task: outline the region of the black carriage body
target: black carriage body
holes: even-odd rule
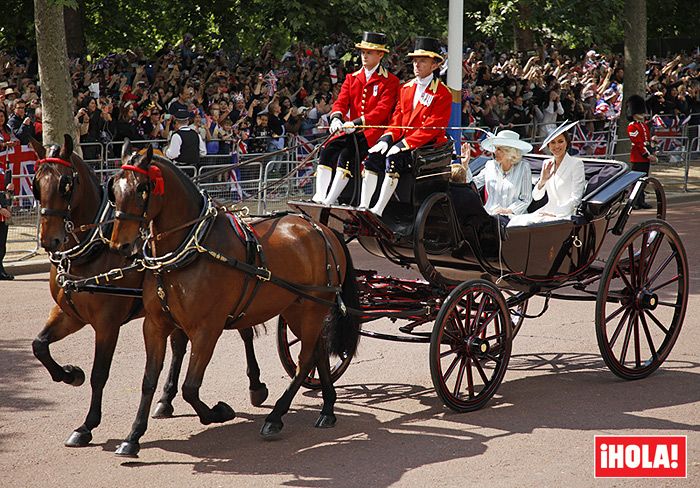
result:
[[[451,147],[444,145],[418,155],[410,177],[403,176],[397,192],[397,199],[391,202],[380,219],[369,212],[343,206],[329,208],[303,202],[292,202],[292,206],[331,226],[348,237],[355,237],[368,252],[388,259],[397,264],[418,269],[429,282],[439,276],[455,283],[476,278],[501,279],[502,285],[521,291],[545,291],[600,273],[600,267],[591,267],[610,228],[611,220],[619,214],[634,185],[643,174],[631,171],[625,163],[610,160],[584,159],[587,187],[577,215],[570,220],[532,224],[527,226],[502,228],[504,235],[456,223],[455,210],[450,196],[449,167],[451,160]],[[530,155],[523,162],[531,165],[534,184],[537,180],[546,156]],[[469,164],[475,175],[484,168],[487,158],[481,156]],[[429,261],[428,270],[421,254]]]

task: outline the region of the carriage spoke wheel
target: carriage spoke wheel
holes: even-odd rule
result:
[[[278,320],[277,343],[278,355],[285,370],[290,377],[294,378],[297,367],[297,360],[301,347],[300,340],[294,336],[283,317],[281,315]],[[333,383],[341,377],[350,365],[351,359],[343,353],[342,357],[330,356],[331,376]],[[317,370],[315,366],[301,385],[309,389],[320,389],[321,385]]]
[[[511,353],[512,330],[509,311],[500,290],[494,285],[484,280],[473,280],[461,284],[450,293],[440,310],[432,332],[430,346],[430,365],[432,381],[437,393],[447,407],[459,412],[478,410],[495,394],[505,374]]]
[[[687,307],[689,274],[686,252],[678,235],[669,224],[661,220],[651,220],[638,225],[631,229],[617,242],[610,255],[600,281],[595,315],[597,340],[603,358],[609,369],[619,377],[629,380],[644,378],[657,369],[668,356],[680,332]]]

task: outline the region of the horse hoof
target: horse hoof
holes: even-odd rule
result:
[[[321,414],[315,424],[315,428],[331,428],[335,426],[337,420],[335,414]]]
[[[159,402],[153,412],[151,416],[152,418],[157,419],[172,418],[174,411],[172,404],[164,402]]]
[[[89,432],[82,432],[75,430],[63,444],[67,447],[85,447],[89,445],[92,439],[92,434]]]
[[[267,440],[271,440],[277,438],[280,434],[282,430],[283,426],[283,422],[274,422],[266,421],[262,428],[260,433],[263,438]]]
[[[66,365],[63,369],[66,375],[64,382],[72,386],[80,386],[84,383],[85,379],[85,374],[81,368],[76,366],[70,365]]]
[[[263,384],[256,389],[249,389],[251,405],[258,407],[262,405],[268,397],[268,390],[265,384]]]
[[[212,409],[212,423],[222,423],[231,420],[235,418],[235,412],[230,406],[223,402],[218,402]]]
[[[115,453],[117,456],[134,458],[138,458],[138,453],[140,449],[138,442],[133,442],[125,441],[116,449]]]

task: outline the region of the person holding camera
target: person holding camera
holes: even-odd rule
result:
[[[316,171],[316,192],[312,198],[314,202],[330,205],[335,203],[352,176],[352,169],[356,160],[362,160],[368,155],[368,148],[376,143],[383,131],[382,129],[366,129],[356,133],[356,125],[386,125],[396,104],[399,87],[399,79],[379,64],[388,51],[385,34],[372,32],[364,32],[362,41],[354,46],[360,50],[362,62],[362,68],[346,76],[339,95],[331,110],[329,131],[334,136],[321,150],[319,164]],[[328,189],[335,167],[335,174],[330,190]],[[377,174],[373,173],[369,178],[373,177],[376,185]],[[325,80],[321,87],[322,94],[325,87]]]
[[[28,145],[30,138],[35,138],[36,135],[32,118],[26,115],[26,104],[23,100],[19,99],[14,102],[13,114],[8,121],[8,125],[15,137],[19,140],[21,145]]]

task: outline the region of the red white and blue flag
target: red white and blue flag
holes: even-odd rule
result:
[[[33,149],[27,145],[22,146],[15,146],[7,148],[5,151],[0,151],[0,159],[6,167],[12,171],[15,190],[15,195],[22,196],[32,197],[33,195],[31,182],[34,174],[34,167],[37,160],[37,156]]]

